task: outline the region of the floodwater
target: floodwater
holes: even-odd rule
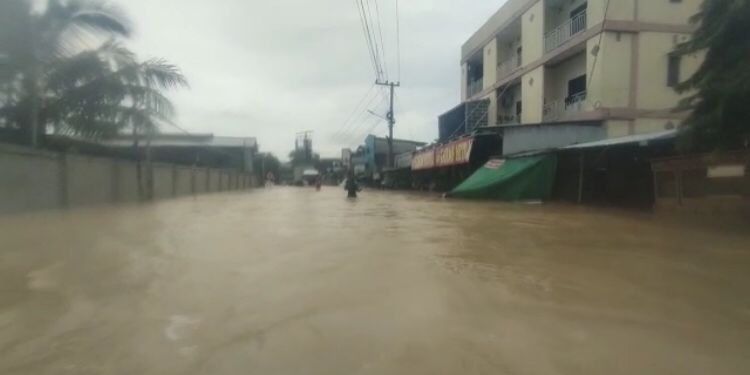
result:
[[[434,196],[365,191],[357,201],[346,200],[342,189],[275,189],[187,198],[140,206],[105,207],[0,218],[0,374],[641,374],[750,374],[750,226],[746,223],[700,225],[648,214],[559,206],[446,201]]]

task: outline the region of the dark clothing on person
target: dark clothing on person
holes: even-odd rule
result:
[[[348,197],[351,198],[356,198],[357,196],[357,192],[359,191],[359,187],[355,179],[350,178],[348,179],[347,179],[345,187],[348,193]]]

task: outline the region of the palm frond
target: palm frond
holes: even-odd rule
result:
[[[132,34],[131,22],[125,13],[117,7],[107,2],[92,0],[48,0],[47,10],[37,18],[36,27],[39,40],[36,42],[39,54],[48,59],[58,56],[73,53],[87,44],[87,37],[93,36],[97,37],[101,36],[128,37]]]
[[[185,87],[189,87],[189,83],[178,67],[169,63],[163,59],[152,59],[142,63],[141,68],[142,76],[148,86],[155,86],[166,89]]]
[[[125,37],[130,37],[132,33],[132,28],[130,19],[122,9],[111,3],[92,0],[71,0],[67,2],[67,12],[70,16],[70,24],[92,32],[98,33],[102,32]]]

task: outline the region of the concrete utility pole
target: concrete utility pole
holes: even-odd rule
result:
[[[394,105],[394,91],[395,87],[400,87],[400,82],[376,81],[376,85],[383,86],[390,86],[390,107],[387,117],[389,124],[388,149],[388,155],[387,166],[393,169],[394,165],[393,135],[394,126],[396,122],[395,120]]]

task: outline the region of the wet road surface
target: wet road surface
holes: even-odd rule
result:
[[[652,215],[570,207],[446,201],[430,196],[365,191],[358,201],[345,200],[343,190],[329,187],[318,194],[311,189],[277,188],[271,190],[180,199],[145,206],[111,207],[0,217],[0,374],[641,374],[750,374],[750,232],[748,225],[715,225],[710,228]]]

